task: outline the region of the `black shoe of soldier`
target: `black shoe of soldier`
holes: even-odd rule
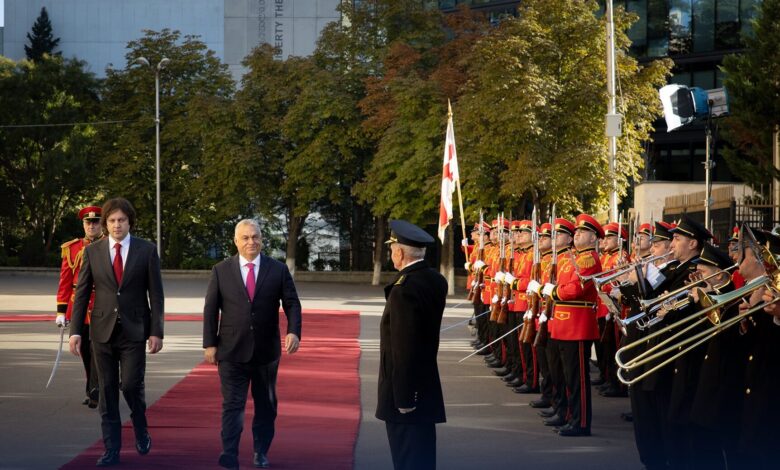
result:
[[[584,428],[577,426],[572,426],[568,427],[561,428],[558,432],[559,436],[569,437],[586,436],[590,436],[591,434],[590,429]]]
[[[549,409],[544,409],[539,412],[538,414],[543,418],[550,418],[556,415],[557,414],[555,409],[553,408],[547,408]]]
[[[494,375],[495,375],[499,377],[504,377],[510,375],[511,375],[511,370],[508,369],[504,367],[500,367],[493,370]]]
[[[562,426],[566,424],[568,422],[562,417],[557,415],[549,418],[547,418],[543,420],[543,424],[546,426]]]
[[[551,406],[551,402],[545,399],[539,399],[537,400],[532,400],[529,404],[532,408],[536,408],[539,409],[544,408],[548,408]]]
[[[523,382],[521,378],[518,377],[513,380],[508,382],[506,382],[506,385],[511,388],[516,388],[522,386],[524,382]]]

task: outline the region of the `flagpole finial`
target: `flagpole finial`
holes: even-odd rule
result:
[[[448,117],[451,118],[453,114],[452,111],[450,99],[448,97]]]

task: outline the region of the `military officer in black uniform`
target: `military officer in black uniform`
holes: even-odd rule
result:
[[[393,283],[385,287],[386,305],[381,319],[380,332],[380,363],[376,417],[386,422],[387,433],[395,469],[436,469],[436,441],[435,424],[445,422],[444,404],[437,363],[440,327],[449,287],[444,277],[429,267],[424,260],[425,246],[435,240],[417,226],[402,220],[390,221],[391,235],[389,242],[392,261],[399,274]]]

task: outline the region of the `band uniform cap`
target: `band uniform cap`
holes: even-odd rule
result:
[[[419,227],[405,220],[391,220],[389,223],[391,230],[391,235],[389,240],[385,242],[386,244],[397,243],[415,247],[423,247],[434,242],[434,238],[429,234]]]
[[[604,238],[605,234],[604,230],[600,223],[594,218],[587,214],[581,214],[576,217],[576,229],[584,229],[592,232],[596,234],[598,238]]]
[[[670,230],[670,233],[674,234],[678,234],[704,242],[713,238],[712,234],[701,224],[687,216],[683,216],[680,222],[677,226]]]
[[[509,230],[510,228],[510,222],[505,219],[504,218],[502,226],[503,225],[503,230]],[[499,223],[498,219],[494,219],[491,223],[491,228],[495,229],[499,228]]]
[[[652,238],[653,235],[653,227],[652,225],[648,223],[644,223],[639,226],[638,231],[639,234],[645,234]]]
[[[80,220],[99,220],[101,217],[101,208],[96,206],[88,206],[83,208],[79,211],[78,216]]]
[[[655,227],[652,239],[653,241],[664,240],[671,240],[672,236],[671,230],[673,230],[676,226],[676,225],[662,221],[655,222]]]
[[[735,242],[739,241],[740,237],[740,230],[739,225],[735,225],[732,230],[732,234],[730,238],[729,237],[728,242]]]
[[[556,231],[562,231],[572,236],[574,235],[575,227],[573,223],[566,219],[562,218],[556,218],[554,222],[555,222],[555,227]]]
[[[723,251],[711,244],[707,243],[704,246],[698,258],[694,262],[698,264],[706,264],[721,269],[725,269],[733,265],[734,263],[727,253]]]
[[[485,233],[489,233],[491,230],[491,226],[486,222],[482,222],[482,228],[484,232]],[[476,223],[475,223],[473,227],[472,232],[479,232],[480,228],[480,223],[478,222]]]
[[[754,237],[759,244],[763,247],[767,249],[774,255],[780,255],[780,237],[769,231],[761,229],[753,229],[752,232]]]
[[[510,222],[510,231],[518,231],[533,232],[533,226],[532,221],[528,220],[518,220]]]
[[[612,222],[603,226],[604,236],[618,236],[618,230],[620,231],[620,235],[625,241],[628,237],[628,231],[623,227],[619,227],[618,222]]]
[[[545,223],[540,226],[538,230],[540,236],[551,236],[552,227],[550,223]]]

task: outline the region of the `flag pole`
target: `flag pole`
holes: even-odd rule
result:
[[[456,181],[456,185],[458,196],[461,220],[462,235],[464,240],[466,240],[465,221],[463,210],[463,206],[461,190],[460,177]],[[448,118],[451,119],[453,115],[451,107],[451,103],[448,97]],[[466,252],[465,247],[463,252]]]

